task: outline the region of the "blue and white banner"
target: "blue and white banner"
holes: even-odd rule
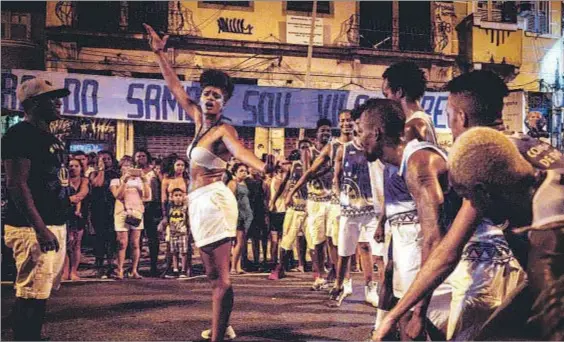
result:
[[[63,115],[70,116],[108,119],[184,123],[191,122],[189,116],[181,109],[163,80],[90,75],[59,72],[12,69],[2,72],[2,107],[12,110],[23,110],[16,98],[16,89],[19,84],[29,78],[40,77],[50,80],[55,86],[68,88],[72,93],[63,100]],[[314,128],[318,119],[329,118],[336,127],[338,112],[342,109],[351,109],[372,97],[382,97],[381,92],[310,89],[237,85],[233,94],[224,111],[224,115],[232,120],[232,124],[238,126],[292,128]],[[438,130],[448,130],[445,110],[448,93],[442,92],[426,92],[420,103],[426,112],[430,114]],[[182,82],[191,98],[198,100],[200,95],[200,88],[198,82]]]

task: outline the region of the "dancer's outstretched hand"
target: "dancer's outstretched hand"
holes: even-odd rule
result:
[[[162,39],[159,36],[150,25],[143,23],[143,25],[147,32],[149,36],[149,44],[151,48],[152,51],[155,52],[164,51],[169,35],[164,35]]]

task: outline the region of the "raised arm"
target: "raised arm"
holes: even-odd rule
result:
[[[98,170],[91,173],[90,176],[90,181],[93,187],[101,187],[104,185],[105,175],[105,166],[103,160],[99,157],[98,164]]]
[[[123,200],[124,194],[126,187],[127,182],[131,176],[126,172],[124,176],[119,179],[119,181],[118,185],[112,184],[110,186],[110,192],[111,190],[113,196],[118,200]],[[112,180],[112,183],[114,183],[114,180]]]
[[[319,156],[315,159],[313,163],[302,176],[297,182],[291,191],[289,191],[285,198],[286,204],[290,203],[292,198],[295,193],[311,179],[315,178],[318,174],[317,173],[327,162],[330,158],[330,154],[331,148],[330,144],[327,144],[322,150]]]
[[[187,94],[174,70],[170,64],[164,51],[169,35],[166,35],[161,39],[152,27],[144,23],[143,25],[145,28],[149,36],[149,43],[150,47],[157,57],[157,60],[163,76],[166,82],[168,87],[174,96],[180,106],[194,121],[198,128],[201,124],[201,118],[199,105],[193,100]]]
[[[447,233],[440,243],[431,253],[427,260],[422,266],[414,281],[408,290],[402,298],[386,317],[372,337],[373,340],[382,340],[390,332],[392,328],[407,311],[414,306],[428,294],[435,290],[450,274],[454,270],[460,259],[465,245],[469,240],[482,217],[470,201],[464,199],[461,207],[452,225]]]
[[[338,198],[340,195],[340,183],[342,171],[342,166],[344,155],[344,150],[343,146],[340,146],[337,151],[336,153],[334,167],[333,187],[333,191]]]

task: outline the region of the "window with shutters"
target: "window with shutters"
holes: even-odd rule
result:
[[[523,17],[525,21],[525,31],[538,34],[551,34],[550,23],[551,12],[550,5],[550,1],[519,1],[519,16]]]
[[[2,11],[1,20],[1,38],[4,39],[27,41],[31,41],[31,24],[30,26],[31,19],[29,13],[19,13],[7,11]]]
[[[475,3],[476,7],[476,15],[483,21],[493,22],[508,23],[517,23],[517,6],[516,1],[479,1]]]

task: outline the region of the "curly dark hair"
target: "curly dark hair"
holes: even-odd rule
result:
[[[382,77],[387,80],[389,87],[395,92],[401,89],[408,100],[413,101],[419,100],[425,92],[427,81],[424,71],[419,68],[414,62],[401,62],[392,65],[386,69]]]
[[[214,69],[206,69],[200,76],[200,81],[199,79],[201,90],[208,86],[216,87],[220,89],[224,92],[225,99],[226,101],[230,99],[233,93],[234,89],[234,85],[229,75],[222,71]]]
[[[326,118],[322,118],[317,121],[317,123],[316,128],[318,129],[322,126],[327,126],[332,127],[332,124],[330,120]]]
[[[235,163],[231,169],[232,176],[233,175],[235,175],[239,168],[242,167],[246,167],[248,171],[248,166],[244,163],[242,163],[238,162],[240,163]]]

